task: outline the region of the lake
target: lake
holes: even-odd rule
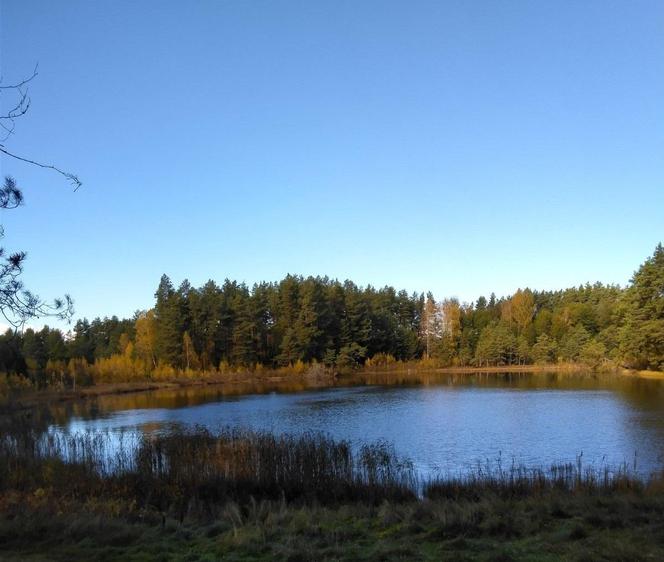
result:
[[[345,379],[326,389],[299,379],[290,383],[230,384],[104,397],[53,407],[49,417],[50,430],[63,431],[151,432],[201,425],[213,430],[229,426],[288,433],[325,432],[338,439],[350,440],[354,445],[382,440],[391,443],[399,455],[409,458],[421,474],[461,473],[481,465],[509,467],[513,462],[530,467],[546,467],[558,462],[575,462],[581,454],[584,466],[614,466],[625,463],[642,476],[664,467],[664,382],[615,375],[525,374],[416,374],[412,375],[366,375],[361,380]]]

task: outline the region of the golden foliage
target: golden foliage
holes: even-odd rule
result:
[[[137,317],[135,324],[136,335],[135,340],[135,352],[138,357],[151,364],[155,368],[157,365],[155,351],[157,327],[153,309]]]
[[[518,289],[516,293],[502,304],[501,311],[501,318],[508,322],[516,324],[518,333],[522,333],[525,328],[531,323],[535,313],[535,308],[534,297],[532,293],[529,289],[522,290]]]
[[[148,363],[144,360],[140,358],[134,357],[134,346],[130,341],[125,347],[124,353],[113,355],[107,358],[99,358],[95,362],[89,369],[95,382],[129,382],[148,379],[150,372]]]
[[[381,353],[376,353],[373,357],[369,358],[365,361],[365,366],[369,368],[372,367],[386,367],[391,365],[395,363],[396,359],[391,354]]]
[[[307,370],[307,366],[302,360],[298,359],[292,366],[292,371],[296,374],[302,374]]]

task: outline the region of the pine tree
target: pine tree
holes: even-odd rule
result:
[[[306,362],[314,360],[322,360],[326,348],[327,340],[325,329],[326,319],[326,305],[322,285],[318,279],[309,278],[302,283],[300,290],[300,301],[299,312],[296,319],[293,332],[296,342],[296,347],[298,354],[298,358]]]
[[[231,361],[235,364],[247,367],[251,366],[257,361],[256,344],[258,333],[257,319],[254,317],[251,299],[248,289],[245,285],[241,285],[236,288],[231,305],[233,310],[234,321],[233,325]]]
[[[345,302],[345,306],[344,315],[342,320],[341,337],[342,346],[350,346],[355,343],[366,352],[370,339],[372,327],[369,307],[364,297],[356,285],[350,281],[344,282]]]
[[[156,355],[158,360],[176,368],[181,367],[183,358],[182,349],[183,326],[180,301],[178,294],[174,290],[169,277],[163,274],[155,294],[156,300],[155,312],[156,328]]]
[[[48,353],[46,347],[46,343],[43,338],[41,332],[36,332],[31,328],[27,328],[24,333],[22,340],[22,354],[30,371],[39,371],[44,369],[48,359]]]
[[[635,273],[631,281],[631,285],[625,295],[624,304],[626,309],[624,325],[621,332],[621,353],[628,365],[635,368],[664,369],[664,248],[660,242],[651,258],[647,259]]]
[[[288,274],[280,283],[278,289],[278,296],[279,294],[275,327],[275,333],[279,343],[279,348],[278,363],[282,365],[286,365],[296,362],[300,357],[300,353],[298,337],[296,331],[296,324],[299,313],[299,304],[300,278]]]

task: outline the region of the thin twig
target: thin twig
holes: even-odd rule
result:
[[[38,74],[38,68],[39,64],[37,63],[33,71],[32,75],[27,78],[23,79],[20,83],[12,85],[2,86],[0,84],[0,89],[15,89],[20,88],[34,79]],[[0,80],[1,83],[1,77]]]
[[[26,158],[17,155],[10,152],[2,145],[0,145],[0,151],[8,156],[27,163],[32,164],[45,169],[50,169],[59,173],[74,185],[74,191],[78,190],[82,183],[77,176],[61,169],[53,165],[45,164]]]

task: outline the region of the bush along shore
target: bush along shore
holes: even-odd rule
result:
[[[521,467],[483,468],[455,477],[423,479],[385,443],[355,447],[320,434],[282,435],[235,430],[214,433],[201,429],[138,437],[99,433],[73,434],[40,434],[24,427],[6,428],[0,443],[0,550],[3,559],[196,560],[380,560],[438,560],[442,559],[513,560],[651,560],[664,558],[664,478],[659,473],[644,480],[633,475],[627,466],[597,470],[572,463],[538,470]]]

